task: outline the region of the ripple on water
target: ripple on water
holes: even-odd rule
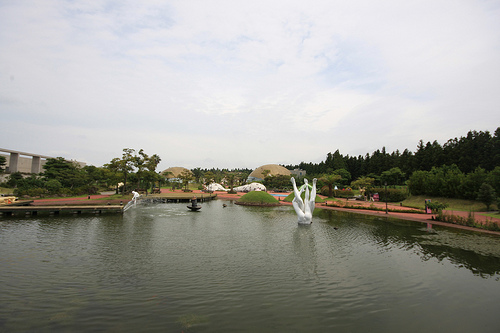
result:
[[[295,214],[290,207],[264,208],[244,207],[215,201],[202,204],[202,212],[189,212],[184,204],[144,205],[132,208],[121,216],[42,218],[0,221],[0,318],[8,318],[0,323],[0,330],[13,331],[53,330],[68,331],[200,331],[370,331],[374,332],[403,331],[410,326],[422,331],[440,327],[457,329],[456,325],[447,322],[444,327],[439,318],[452,316],[466,329],[480,322],[495,326],[497,319],[491,313],[498,313],[497,271],[492,268],[498,261],[494,240],[434,230],[436,234],[429,234],[419,226],[405,223],[398,224],[345,214],[315,212],[314,224],[298,227]],[[474,275],[473,270],[483,269],[482,276]]]

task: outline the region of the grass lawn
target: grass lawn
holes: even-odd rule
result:
[[[12,194],[14,189],[10,188],[8,188],[0,187],[0,194]]]
[[[482,211],[486,211],[486,206],[482,203],[477,201],[460,199],[455,199],[440,197],[418,196],[411,196],[402,202],[403,206],[423,209],[425,205],[425,199],[429,199],[434,202],[435,201],[442,203],[449,205],[445,210],[468,211],[472,211],[477,212]],[[493,205],[489,208],[494,210],[497,209],[497,205]]]
[[[499,211],[495,211],[497,212],[483,213],[479,214],[481,215],[494,218],[500,219],[500,213]]]

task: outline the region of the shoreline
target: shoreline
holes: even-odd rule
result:
[[[326,209],[366,215],[375,216],[382,218],[395,218],[434,225],[447,227],[464,230],[484,233],[492,235],[500,236],[500,231],[493,231],[489,230],[433,220],[437,214],[419,214],[413,213],[391,212],[387,214],[383,211],[371,210],[365,208],[361,209],[329,206],[327,201],[324,203],[316,203],[315,207],[318,209]],[[105,200],[109,195],[100,195],[91,195],[89,200],[87,197],[73,198],[39,199],[34,199],[33,205],[37,206],[42,205],[53,205],[57,204],[61,205],[82,204],[94,204],[97,200],[101,205],[120,204],[126,205],[131,199],[113,199]],[[218,191],[214,192],[217,196],[215,199],[230,200],[237,200],[246,193],[240,192],[233,194]],[[369,202],[355,201],[354,205],[368,207],[371,205],[381,208],[385,208],[385,202]],[[479,214],[474,216],[475,220],[479,222],[492,221],[500,225],[500,219],[491,218]],[[269,192],[267,193],[278,195],[279,204],[292,206],[292,203],[282,201],[284,193],[279,193]],[[411,210],[413,208],[403,207],[398,205],[388,204],[388,208],[393,209]],[[448,211],[444,211],[452,214],[467,217],[468,212]],[[183,192],[179,190],[173,191],[166,189],[162,189],[162,193],[175,192]],[[202,191],[192,191],[196,193]]]

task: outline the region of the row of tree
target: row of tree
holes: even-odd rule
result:
[[[471,131],[464,137],[452,139],[442,146],[435,141],[424,145],[421,140],[414,154],[406,149],[401,155],[398,151],[388,154],[383,148],[365,156],[352,157],[348,155],[344,156],[337,150],[333,153],[328,153],[325,161],[317,164],[303,162],[298,165],[288,165],[288,169],[300,168],[306,170],[309,178],[319,178],[319,186],[327,186],[330,194],[334,186],[363,188],[387,185],[392,186],[408,184],[412,194],[418,194],[473,199],[477,197],[479,189],[483,183],[489,184],[496,192],[500,193],[499,177],[500,155],[500,128],[497,128],[493,136],[488,132]],[[42,175],[35,175],[25,178],[20,174],[11,174],[7,185],[17,188],[18,193],[26,193],[35,190],[55,194],[59,193],[66,194],[94,193],[100,187],[120,187],[125,194],[133,189],[144,189],[153,188],[156,184],[160,186],[166,181],[165,176],[155,171],[161,159],[155,154],[150,156],[141,149],[137,151],[125,147],[121,156],[113,159],[102,167],[88,166],[81,168],[61,158],[48,159]],[[245,183],[251,169],[206,169],[196,168],[179,176],[186,188],[189,182],[206,183],[217,182],[231,188]],[[269,189],[288,189],[290,185],[289,177],[269,176],[262,181]],[[5,158],[0,160],[0,170],[5,163]],[[296,180],[301,184],[301,179]]]
[[[500,166],[496,166],[491,172],[479,167],[471,173],[464,173],[455,165],[449,166],[445,165],[440,167],[435,167],[428,171],[420,170],[413,173],[410,177],[408,183],[410,192],[415,195],[424,195],[475,200],[478,198],[482,186],[486,184],[494,193],[500,193]]]
[[[399,168],[403,174],[402,182],[406,181],[414,171],[429,171],[434,167],[439,167],[443,165],[456,165],[463,173],[469,173],[480,167],[489,172],[500,165],[500,126],[492,135],[487,131],[469,131],[466,136],[448,140],[444,145],[440,145],[437,141],[424,143],[421,139],[414,153],[406,148],[402,153],[398,150],[389,154],[384,147],[369,154],[356,156],[342,155],[338,149],[333,153],[328,153],[325,160],[319,163],[303,162],[297,165],[287,165],[288,169],[300,168],[313,175],[329,173],[341,169],[347,170],[353,180],[363,176],[369,176],[376,179],[385,171],[395,168]]]

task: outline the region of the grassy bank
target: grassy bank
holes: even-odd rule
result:
[[[434,202],[436,201],[440,203],[446,204],[449,206],[445,209],[447,210],[464,211],[468,212],[470,211],[475,212],[486,211],[486,206],[482,203],[477,201],[460,199],[454,199],[442,197],[416,196],[411,196],[402,202],[403,206],[415,208],[424,209],[426,199],[429,199]],[[496,210],[498,206],[493,205],[489,208],[492,210]]]

